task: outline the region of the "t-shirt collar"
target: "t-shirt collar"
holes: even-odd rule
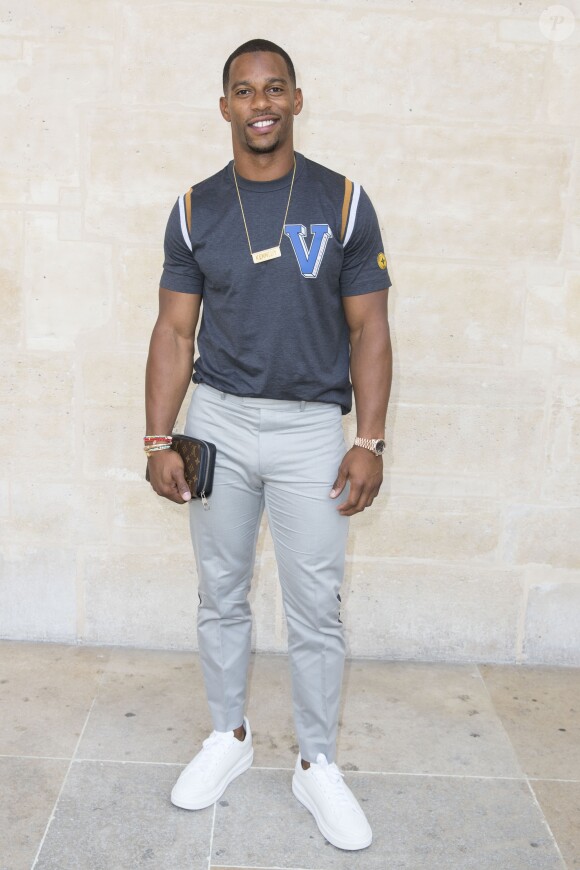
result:
[[[257,181],[246,179],[237,172],[237,181],[240,189],[261,192],[267,192],[285,188],[290,186],[292,179],[293,167],[289,172],[280,178],[269,181]],[[296,173],[295,180],[297,180],[303,169],[306,160],[302,154],[295,152],[296,166]],[[227,167],[227,172],[228,178],[234,185],[233,171],[234,173],[234,162],[232,159]]]

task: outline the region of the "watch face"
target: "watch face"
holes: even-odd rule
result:
[[[386,446],[385,441],[381,439],[377,441],[375,447],[375,451],[377,455],[382,455],[384,451]]]

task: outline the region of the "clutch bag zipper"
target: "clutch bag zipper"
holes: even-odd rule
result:
[[[201,443],[206,447],[208,458],[206,465],[206,471],[202,490],[200,496],[204,510],[208,510],[211,509],[206,496],[205,489],[207,483],[209,471],[209,448],[206,442],[202,442],[200,438]]]

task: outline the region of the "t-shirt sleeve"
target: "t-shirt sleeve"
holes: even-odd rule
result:
[[[355,186],[344,243],[344,256],[340,279],[341,296],[361,295],[381,290],[391,286],[378,219],[372,203],[362,187]]]
[[[160,282],[160,287],[183,293],[202,294],[203,290],[203,275],[190,248],[191,242],[186,241],[187,227],[182,220],[179,198],[171,211],[167,224],[164,242],[164,259],[163,270]]]

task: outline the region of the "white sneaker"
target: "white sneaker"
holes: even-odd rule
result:
[[[219,799],[231,781],[250,767],[253,760],[252,736],[248,720],[244,716],[245,738],[242,742],[236,738],[233,731],[223,732],[215,731],[203,742],[201,750],[185,768],[180,775],[171,792],[171,802],[176,806],[190,810],[202,809],[211,805]]]
[[[344,850],[357,850],[367,848],[372,843],[372,831],[364,813],[353,794],[343,781],[343,775],[335,763],[330,764],[321,752],[307,770],[302,769],[300,754],[296,763],[292,784],[292,790],[297,799],[312,813],[322,834],[332,845]]]

